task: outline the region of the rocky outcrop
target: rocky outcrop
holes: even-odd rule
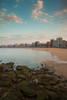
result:
[[[34,70],[30,69],[26,66],[22,66],[18,65],[16,68],[16,70],[14,70],[14,64],[15,63],[11,62],[9,63],[3,64],[5,63],[0,64],[0,100],[67,100],[67,80],[66,80],[63,78],[61,78],[59,77],[49,70],[44,68],[42,68],[39,70]]]

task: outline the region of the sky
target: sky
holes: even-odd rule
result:
[[[53,38],[54,39],[58,38],[56,37],[61,37],[66,40],[67,40],[67,0],[0,0],[0,45],[6,44],[25,43],[31,43],[37,41],[41,41],[39,42],[46,43],[44,42],[48,41]]]

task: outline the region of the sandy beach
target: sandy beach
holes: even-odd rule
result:
[[[42,62],[41,62],[44,66],[45,64],[50,67],[51,67],[55,70],[61,74],[66,78],[67,78],[67,63],[59,63],[52,61],[45,61],[47,62],[44,61]],[[49,51],[53,53],[53,55],[55,55],[63,61],[67,61],[67,49],[57,48],[35,48],[33,49],[38,50]]]

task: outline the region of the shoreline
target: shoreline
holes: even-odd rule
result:
[[[66,57],[67,53],[67,49],[59,48],[31,48],[34,50],[47,51],[51,52],[54,56],[55,55],[62,60],[67,61],[67,55]]]
[[[43,63],[44,67],[46,63],[46,66],[50,67],[61,74],[66,78],[67,78],[67,63],[61,63],[53,61],[48,60],[46,61],[41,62],[42,65]],[[67,49],[57,48],[31,48],[34,50],[47,51],[51,52],[51,53],[59,58],[61,59],[59,60],[66,61],[67,61],[67,55],[66,57],[67,53]]]
[[[50,67],[54,70],[58,72],[66,78],[67,78],[67,63],[63,63],[64,62],[61,63],[53,61],[48,61],[50,60],[44,61],[44,60],[41,62],[39,63],[42,64],[45,66],[45,64],[49,67]],[[41,51],[47,51],[52,53],[50,54],[57,56],[59,58],[60,58],[61,61],[66,61],[67,62],[67,49],[59,48],[22,48],[25,49],[29,49]]]

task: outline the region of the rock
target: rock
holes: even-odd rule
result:
[[[15,90],[13,90],[13,91],[7,94],[6,97],[4,97],[1,99],[0,100],[22,100],[22,96],[21,92],[19,92]]]
[[[12,79],[12,82],[16,84],[17,84],[18,81],[16,77]]]
[[[10,63],[6,63],[6,67],[7,66],[13,69],[14,65],[14,63],[12,62],[8,62]]]
[[[20,70],[21,71],[22,70],[22,66],[20,65],[15,68],[19,71]]]
[[[49,93],[49,99],[47,100],[59,100],[59,95],[58,94],[53,92],[54,93]],[[62,100],[61,98],[60,100]]]
[[[51,81],[50,79],[49,84],[54,85],[59,84],[59,81],[54,79],[52,80]]]
[[[22,83],[18,85],[18,87],[22,92],[25,96],[30,97],[35,97],[36,96],[35,91],[29,88],[29,85],[24,85],[26,84]]]
[[[50,100],[49,97],[50,96],[46,93],[40,93],[39,95],[38,93],[36,100]]]
[[[23,70],[23,72],[27,73],[31,71],[30,70],[27,66],[22,66]]]
[[[14,65],[14,62],[10,62],[5,64],[12,66]]]
[[[0,60],[1,63],[3,61],[1,60]]]
[[[2,75],[1,73],[0,80],[0,86],[3,87],[8,87],[12,86],[12,83],[11,78],[8,74],[4,73]]]
[[[0,88],[0,92],[2,90],[1,86]]]
[[[30,70],[27,66],[17,66],[16,68],[19,73],[22,73],[27,74],[31,71]]]
[[[38,79],[34,79],[33,82],[38,83]]]
[[[15,63],[11,62],[9,63],[3,64],[5,63],[0,64],[0,71],[2,68],[2,71],[12,71],[14,66],[14,64]]]
[[[18,73],[17,78],[20,78],[25,80],[26,79],[25,75],[21,74],[19,74]]]
[[[13,70],[14,65],[15,64],[11,62],[9,63],[3,64],[5,63],[0,64],[0,100],[67,100],[67,91],[65,87],[66,87],[66,85],[67,81],[62,81],[62,79],[60,79],[55,75],[54,74],[54,73],[47,69],[43,68],[39,70],[32,70],[30,69],[26,66],[20,66],[20,65],[16,67],[16,70]]]
[[[0,72],[3,71],[3,68],[1,63],[0,66]]]

